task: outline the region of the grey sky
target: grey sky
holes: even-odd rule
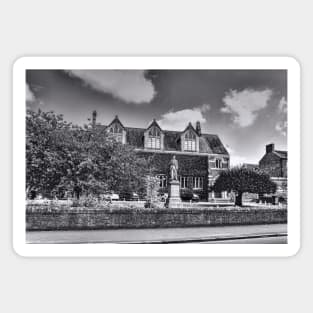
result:
[[[98,110],[98,121],[106,125],[118,114],[124,126],[145,127],[155,117],[164,129],[182,130],[190,122],[201,120],[203,131],[210,133],[218,134],[231,154],[232,163],[251,162],[257,162],[262,157],[267,143],[274,142],[279,149],[287,149],[286,127],[287,109],[287,74],[285,70],[183,70],[115,71],[99,70],[95,71],[27,70],[27,88],[26,92],[29,106],[35,109],[52,110],[59,114],[63,114],[65,119],[76,124],[86,123],[93,110]]]

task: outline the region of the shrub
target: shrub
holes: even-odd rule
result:
[[[152,201],[146,201],[144,205],[144,208],[152,208],[156,209],[160,208],[164,208],[164,202],[159,201],[155,201],[151,202]]]
[[[181,190],[181,199],[187,201],[188,201],[192,200],[193,196],[193,191],[190,189],[184,189],[186,190]]]
[[[93,196],[89,196],[85,197],[81,197],[80,199],[74,199],[72,205],[72,207],[95,207],[101,204],[98,198]]]

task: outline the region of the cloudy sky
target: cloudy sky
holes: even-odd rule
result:
[[[264,153],[265,144],[273,142],[279,150],[287,150],[287,73],[283,70],[129,70],[122,71],[94,70],[27,70],[26,101],[29,108],[36,109],[40,108],[46,111],[52,110],[63,115],[66,120],[80,125],[87,123],[93,110],[97,110],[98,114],[97,122],[108,124],[117,114],[125,126],[138,127],[146,127],[152,119],[156,118],[162,128],[170,130],[182,130],[190,123],[201,122],[203,132],[218,134],[231,155],[231,164],[245,163],[257,163]]]

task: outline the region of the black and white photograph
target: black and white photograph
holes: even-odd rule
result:
[[[26,179],[25,184],[25,240],[27,245],[50,244],[104,244],[108,243],[129,244],[265,244],[288,245],[288,121],[288,69],[98,69],[26,69],[25,74],[25,130]]]
[[[74,312],[143,313],[276,313],[313,312],[312,292],[308,285],[313,281],[313,211],[312,207],[313,139],[313,47],[308,30],[313,29],[311,1],[247,1],[216,1],[196,0],[149,1],[139,0],[74,1],[4,0],[1,4],[1,105],[2,111],[1,170],[1,278],[2,286],[1,312],[44,313]]]

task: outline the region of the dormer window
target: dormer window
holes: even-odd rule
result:
[[[144,133],[144,145],[145,149],[158,150],[163,150],[164,148],[163,144],[164,142],[164,134],[160,127],[156,121],[155,118],[150,125],[146,130]]]
[[[123,129],[119,124],[115,123],[110,126],[109,131],[110,136],[114,138],[117,141],[122,143],[123,141]]]
[[[190,130],[186,132],[184,136],[184,151],[196,151],[196,137],[195,133],[191,130]]]
[[[161,149],[161,133],[158,127],[154,126],[150,128],[148,132],[147,144],[147,148],[152,149],[158,150]]]

